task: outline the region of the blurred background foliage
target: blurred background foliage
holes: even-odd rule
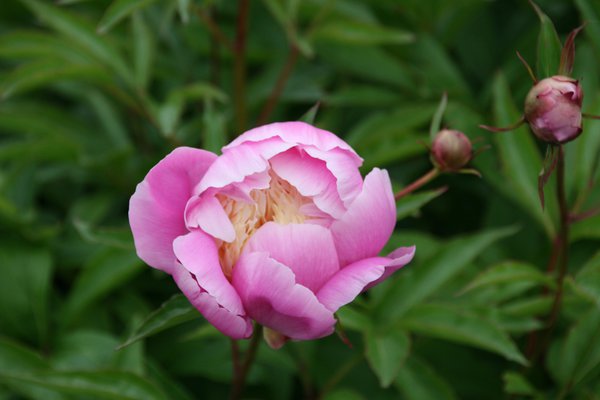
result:
[[[227,396],[232,373],[229,341],[204,321],[178,292],[168,276],[147,267],[136,257],[127,221],[128,199],[151,166],[178,145],[188,145],[215,151],[244,130],[263,122],[298,119],[317,103],[321,103],[314,123],[345,138],[365,160],[363,173],[375,166],[388,168],[398,189],[428,171],[429,124],[444,90],[450,98],[443,125],[463,131],[480,146],[491,145],[473,164],[484,176],[448,175],[398,203],[399,223],[388,247],[417,244],[416,261],[385,283],[338,313],[352,349],[335,336],[312,342],[290,343],[278,352],[262,345],[245,394],[251,398],[402,399],[600,398],[600,216],[573,224],[569,271],[561,313],[550,335],[544,330],[556,286],[546,268],[557,227],[557,207],[549,184],[545,212],[539,205],[536,185],[543,151],[525,127],[508,134],[490,134],[476,127],[481,123],[506,125],[517,120],[532,82],[514,54],[518,49],[533,66],[539,54],[538,76],[545,77],[544,40],[552,36],[552,20],[561,39],[584,20],[588,23],[578,39],[574,76],[581,79],[585,94],[584,112],[600,114],[600,3],[594,0],[539,0],[546,15],[538,16],[525,0],[438,0],[250,0],[247,34],[236,36],[240,2],[220,0],[2,0],[0,12],[0,399],[102,398],[107,399],[221,399]],[[589,120],[580,139],[567,145],[568,200],[581,212],[600,202],[600,121]]]

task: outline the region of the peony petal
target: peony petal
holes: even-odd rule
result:
[[[337,181],[337,190],[340,197],[346,207],[347,208],[361,191],[363,180],[358,168],[362,165],[362,159],[347,151],[338,148],[328,151],[324,151],[308,146],[303,146],[304,151],[312,157],[324,161],[327,167],[335,177]]]
[[[322,226],[307,224],[292,224],[282,225],[272,222],[268,222],[255,232],[247,243],[244,251],[251,252],[266,252],[270,258],[287,266],[295,276],[295,282],[306,287],[316,293],[323,284],[340,269],[334,243],[330,231]]]
[[[301,150],[294,148],[277,155],[270,160],[271,167],[277,175],[288,182],[297,189],[299,193],[306,197],[312,198],[316,206],[336,219],[341,217],[346,210],[337,191],[336,180],[332,173],[328,170],[325,162],[311,157]]]
[[[269,166],[268,160],[275,155],[285,151],[292,147],[292,145],[284,142],[277,138],[259,143],[251,143],[231,148],[225,152],[212,164],[199,184],[194,189],[194,194],[200,194],[210,188],[226,188],[228,185],[244,183],[246,178],[256,176],[256,174],[268,170]]]
[[[414,257],[416,249],[416,246],[411,246],[407,247],[401,247],[392,252],[386,257],[394,261],[392,263],[386,264],[384,273],[381,277],[367,285],[364,290],[368,290],[368,289],[377,285],[385,280],[396,271],[412,261]]]
[[[211,235],[215,238],[228,242],[234,242],[236,235],[233,225],[218,199],[208,193],[204,193],[203,195],[190,199],[186,207],[185,214],[185,220],[188,228],[200,228],[205,232]]]
[[[259,323],[265,326],[293,339],[305,340],[319,338],[333,333],[335,322],[333,313],[320,304],[315,295],[308,288],[295,283],[294,273],[287,267],[269,257],[267,253],[261,252],[244,252],[233,269],[233,284],[240,296],[248,315]]]
[[[193,275],[181,265],[175,264],[173,271],[173,278],[180,289],[194,307],[213,325],[224,334],[234,339],[244,339],[250,337],[252,333],[252,323],[247,317],[239,315],[229,310],[218,303],[216,299],[200,287]]]
[[[209,167],[216,160],[216,155],[207,151],[185,147],[181,147],[174,150],[149,171],[144,180],[138,185],[129,203],[129,219],[138,256],[149,265],[170,273],[176,260],[172,248],[172,243],[175,238],[187,232],[184,219],[184,211],[187,201],[191,197],[193,188],[201,179]]]
[[[334,222],[331,227],[341,266],[347,265],[359,260],[376,256],[380,252],[392,233],[396,222],[396,209],[390,179],[386,171],[375,168],[366,176],[363,186],[362,191],[351,204],[346,214],[339,220]]]
[[[325,130],[319,129],[307,123],[297,121],[295,122],[288,122],[274,123],[255,128],[246,132],[238,137],[228,145],[223,148],[224,152],[234,148],[242,143],[255,142],[259,142],[276,137],[281,138],[284,142],[289,143],[294,145],[301,144],[314,146],[319,149],[326,151],[336,148],[344,149],[356,155],[353,149],[346,143],[334,134]]]
[[[218,251],[215,241],[209,236],[201,231],[196,230],[189,233],[176,239],[173,244],[174,251],[177,258],[184,268],[194,275],[197,282],[208,294],[216,300],[218,304],[227,309],[231,312],[238,315],[244,315],[245,312],[238,294],[225,276],[222,270],[219,262]]]
[[[362,291],[367,289],[382,281],[398,269],[409,263],[414,255],[414,245],[413,247],[401,248],[392,253],[387,257],[374,257],[361,260],[347,266],[334,275],[317,293],[317,297],[320,302],[332,312],[336,312],[340,307],[353,301]]]

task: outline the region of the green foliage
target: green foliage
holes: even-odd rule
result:
[[[491,147],[473,160],[483,178],[445,175],[397,202],[397,228],[384,251],[416,244],[415,261],[337,313],[352,349],[333,336],[312,342],[288,343],[277,352],[262,345],[247,381],[247,398],[406,399],[597,398],[600,390],[600,215],[571,223],[569,261],[559,310],[554,301],[558,288],[551,252],[560,228],[553,178],[546,187],[546,209],[540,207],[536,185],[544,153],[525,125],[511,133],[491,134],[476,127],[480,124],[510,125],[520,119],[524,97],[533,84],[514,53],[518,49],[542,78],[557,72],[561,42],[574,27],[588,21],[576,42],[575,77],[581,78],[585,94],[583,112],[600,115],[600,5],[594,0],[539,0],[539,8],[525,2],[440,1],[326,1],[270,0],[251,2],[246,40],[246,85],[242,93],[235,79],[238,2],[219,0],[60,0],[13,0],[0,3],[0,399],[221,399],[227,397],[232,376],[231,343],[201,317],[165,273],[146,267],[136,254],[127,219],[128,199],[152,165],[177,146],[201,147],[216,153],[239,133],[239,124],[249,129],[260,121],[304,120],[341,135],[364,160],[363,174],[375,167],[387,168],[397,190],[429,171],[428,145],[439,128],[462,129],[478,147]],[[600,121],[585,120],[583,135],[567,146],[567,198],[574,220],[600,205]],[[248,121],[239,121],[239,102],[245,107]],[[272,114],[265,111],[270,98],[275,98]]]

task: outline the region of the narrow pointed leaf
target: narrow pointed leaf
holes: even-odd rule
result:
[[[529,0],[536,13],[540,21],[540,31],[538,36],[537,49],[537,70],[538,78],[541,79],[557,74],[559,70],[560,57],[562,46],[554,25],[548,16],[531,0]]]
[[[559,70],[559,75],[569,75],[572,73],[574,60],[575,56],[575,39],[577,35],[583,28],[583,26],[580,26],[572,31],[568,36],[562,49],[561,54]]]
[[[458,273],[490,245],[496,241],[516,233],[516,228],[511,227],[487,231],[478,234],[458,238],[449,242],[434,256],[428,259],[426,264],[407,269],[398,275],[394,283],[381,298],[375,306],[376,316],[379,321],[394,321],[403,314],[436,292],[441,286]]]
[[[430,127],[430,139],[433,141],[437,133],[440,131],[443,117],[448,103],[448,97],[446,92],[444,92],[441,99],[438,107],[432,119]]]
[[[536,267],[522,262],[508,261],[493,266],[480,274],[463,289],[460,293],[465,293],[480,288],[514,282],[522,282],[526,281],[538,284],[551,284],[552,281],[550,277],[544,274]]]
[[[99,23],[97,29],[100,34],[105,33],[117,23],[124,18],[130,15],[135,11],[140,9],[154,2],[156,0],[114,0],[108,8]]]
[[[394,385],[403,395],[402,399],[411,400],[436,399],[437,400],[457,400],[458,398],[451,385],[429,365],[425,361],[418,358],[414,355],[411,355],[400,370]]]
[[[37,17],[46,24],[61,34],[69,40],[81,46],[84,51],[93,56],[98,60],[110,67],[123,79],[129,83],[133,83],[133,77],[131,72],[122,57],[113,45],[107,40],[97,35],[92,25],[85,20],[60,8],[46,2],[42,2],[38,0],[21,0],[26,6],[34,12]]]
[[[438,189],[418,193],[405,196],[396,201],[397,219],[399,220],[417,214],[422,207],[431,201],[440,196],[447,191],[447,187],[443,187]]]
[[[497,353],[512,361],[527,366],[527,361],[510,338],[501,330],[491,322],[464,310],[444,305],[424,304],[416,307],[402,317],[399,322],[401,326],[419,334],[473,346]]]
[[[366,356],[370,366],[377,376],[382,387],[387,387],[392,384],[401,368],[410,350],[410,336],[404,331],[395,330],[387,333],[379,333],[371,331],[367,331],[365,340],[366,344]]]
[[[189,302],[185,296],[179,294],[172,297],[164,303],[156,310],[151,313],[132,334],[120,347],[121,348],[128,346],[142,339],[157,333],[170,327],[198,318],[200,314]]]

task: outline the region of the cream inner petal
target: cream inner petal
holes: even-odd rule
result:
[[[268,189],[251,190],[250,195],[253,201],[252,203],[237,200],[221,194],[216,196],[233,224],[236,236],[235,240],[230,243],[218,241],[220,263],[226,277],[231,280],[232,270],[249,238],[264,224],[271,221],[281,224],[302,223],[316,219],[302,211],[312,208],[313,202],[310,198],[301,195],[296,188],[270,170],[270,185]],[[319,221],[311,221],[317,223]]]

